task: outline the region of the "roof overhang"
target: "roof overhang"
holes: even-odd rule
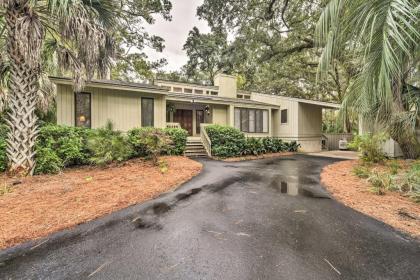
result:
[[[337,110],[341,108],[341,104],[336,103],[319,101],[306,99],[296,98],[284,96],[275,95],[271,95],[259,93],[252,92],[251,94],[254,95],[260,95],[273,97],[277,99],[284,100],[292,101],[304,104],[307,104],[321,107],[327,109],[333,109]]]
[[[146,93],[152,93],[166,95],[168,92],[168,90],[162,87],[152,85],[137,83],[109,80],[89,80],[91,81],[86,81],[85,86],[86,87],[100,88],[113,89],[119,90],[132,91]],[[50,80],[56,84],[69,85],[73,86],[73,79],[65,77],[50,77]]]
[[[191,94],[187,94],[183,93],[181,94],[171,93],[167,93],[167,101],[175,101],[184,102],[199,103],[212,104],[229,105],[233,105],[249,107],[260,108],[268,108],[279,109],[281,106],[251,100],[239,99],[223,97]]]

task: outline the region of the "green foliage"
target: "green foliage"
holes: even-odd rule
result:
[[[398,171],[401,167],[397,160],[391,160],[389,164],[390,170],[391,175],[397,175],[398,173]]]
[[[371,191],[377,195],[381,195],[385,194],[385,190],[389,188],[391,185],[392,181],[390,175],[385,173],[380,173],[376,171],[372,172],[367,181],[371,183]]]
[[[84,128],[73,127],[54,125],[48,125],[41,127],[38,139],[37,140],[37,149],[48,148],[55,152],[62,161],[64,167],[75,165],[85,164],[88,163],[89,152],[86,148],[87,139],[92,132],[91,130]]]
[[[99,165],[104,165],[115,161],[119,162],[124,161],[128,159],[133,156],[133,149],[127,137],[120,132],[111,130],[109,127],[96,130],[91,134],[87,143],[87,147],[91,154],[90,161],[91,163]]]
[[[262,143],[263,141],[264,149],[268,152],[274,153],[279,152],[286,151],[288,146],[288,144],[283,142],[281,139],[277,138],[269,137],[265,137],[267,138],[263,138]]]
[[[223,158],[239,156],[241,154],[246,142],[244,134],[240,131],[238,129],[226,126],[216,125],[210,125],[205,128],[208,135],[212,144],[212,155]]]
[[[187,141],[188,133],[186,130],[179,128],[166,128],[163,130],[166,135],[168,135],[172,142],[169,146],[166,152],[169,155],[183,155],[183,154],[185,150]]]
[[[2,124],[0,124],[0,172],[4,172],[7,168],[7,161],[8,163],[6,151],[7,143],[6,141],[7,137],[7,131],[8,131],[6,126]]]
[[[358,135],[354,138],[352,142],[349,143],[349,148],[356,149],[361,153],[361,159],[366,162],[377,163],[381,162],[385,159],[385,155],[383,151],[382,144],[386,141],[388,137],[383,132],[378,134],[372,134]]]
[[[64,167],[63,161],[52,148],[48,147],[42,147],[38,146],[37,150],[36,159],[36,163],[34,173],[37,174],[52,174],[59,173]]]
[[[242,151],[242,155],[258,155],[266,153],[265,145],[264,145],[263,141],[259,138],[255,138],[249,137],[251,138],[246,138],[245,144]]]
[[[300,146],[295,141],[288,143],[283,142],[281,139],[272,137],[258,138],[250,137],[245,139],[245,135],[237,129],[231,127],[218,125],[211,125],[206,127],[206,130],[212,144],[212,155],[223,158],[234,157],[245,155],[258,155],[266,153],[285,152],[283,151],[296,152]]]
[[[370,172],[369,168],[363,165],[356,165],[352,170],[355,175],[360,178],[366,179],[369,178],[370,174]]]
[[[328,78],[334,70],[336,63],[343,55],[357,57],[363,62],[363,66],[351,77],[348,92],[343,100],[341,112],[345,115],[348,107],[373,125],[378,125],[392,137],[400,146],[405,157],[414,159],[420,155],[420,145],[416,136],[416,128],[418,124],[420,111],[420,89],[416,75],[418,68],[420,39],[419,26],[420,11],[418,7],[418,1],[403,0],[371,1],[344,1],[330,0],[320,17],[316,30],[317,43],[324,48],[319,65],[321,77]]]
[[[150,156],[154,164],[157,164],[158,160],[158,156],[165,152],[168,152],[170,148],[173,143],[171,139],[168,134],[161,129],[149,127],[147,128],[141,128],[133,129],[128,132],[128,137],[129,141],[134,148],[135,154],[138,156]]]
[[[287,146],[286,150],[289,152],[297,152],[300,147],[300,143],[299,145],[296,141],[293,141],[289,143],[286,143],[286,148]]]

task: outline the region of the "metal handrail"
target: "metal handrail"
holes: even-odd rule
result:
[[[211,141],[209,137],[205,128],[205,127],[209,125],[210,124],[206,124],[202,123],[200,125],[200,136],[204,147],[209,157],[211,157]]]

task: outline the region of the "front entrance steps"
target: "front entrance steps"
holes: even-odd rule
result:
[[[187,140],[186,149],[184,153],[185,156],[190,157],[208,157],[208,155],[204,147],[200,137],[188,137]]]

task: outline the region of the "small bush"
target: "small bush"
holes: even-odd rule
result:
[[[206,131],[209,137],[212,144],[212,155],[223,158],[239,156],[242,152],[246,143],[245,136],[242,132],[235,128],[230,127],[226,126],[216,125],[210,125],[206,127]]]
[[[127,137],[118,131],[114,131],[108,128],[102,128],[104,129],[99,129],[93,132],[88,140],[87,147],[91,154],[90,162],[97,165],[104,165],[115,161],[119,162],[124,161],[128,159],[133,156],[133,149]]]
[[[286,151],[291,152],[297,152],[300,147],[300,143],[299,145],[296,141],[293,141],[289,143],[286,143]]]
[[[156,165],[158,161],[158,156],[163,153],[168,151],[173,143],[169,136],[162,129],[152,128],[137,128],[139,129],[134,129],[128,132],[128,137],[129,141],[134,148],[134,151],[137,156],[147,156],[151,157],[152,161]]]
[[[385,190],[392,184],[391,177],[390,178],[389,174],[382,174],[376,171],[372,172],[368,179],[368,182],[370,182],[372,187],[371,186],[371,191],[377,195],[381,195],[385,194]]]
[[[79,165],[88,163],[89,156],[89,152],[86,148],[87,140],[92,132],[92,130],[84,128],[73,127],[53,125],[46,125],[40,129],[39,136],[37,140],[37,149],[48,148],[55,152],[62,161],[64,167],[75,165]]]
[[[361,165],[357,165],[353,168],[353,172],[357,177],[366,179],[370,176],[370,172],[368,167]]]
[[[55,174],[60,172],[64,166],[63,162],[62,160],[52,148],[48,147],[39,147],[37,148],[36,159],[36,163],[34,173],[37,174]]]
[[[172,142],[172,144],[171,144],[166,152],[169,155],[183,155],[183,154],[185,150],[187,141],[188,133],[186,130],[179,128],[167,128],[163,130],[166,135],[168,135]]]
[[[264,149],[268,152],[274,153],[286,151],[287,149],[287,144],[282,141],[281,139],[272,137],[265,137],[267,138],[263,138],[262,143],[263,141]]]
[[[246,138],[245,144],[243,149],[241,153],[243,154],[241,155],[257,155],[264,154],[266,151],[265,146],[260,138]]]
[[[361,159],[366,162],[378,163],[383,161],[385,159],[385,155],[382,148],[382,144],[387,140],[386,134],[381,133],[379,134],[373,134],[357,135],[354,139],[349,145],[350,148],[357,149],[361,154]]]

